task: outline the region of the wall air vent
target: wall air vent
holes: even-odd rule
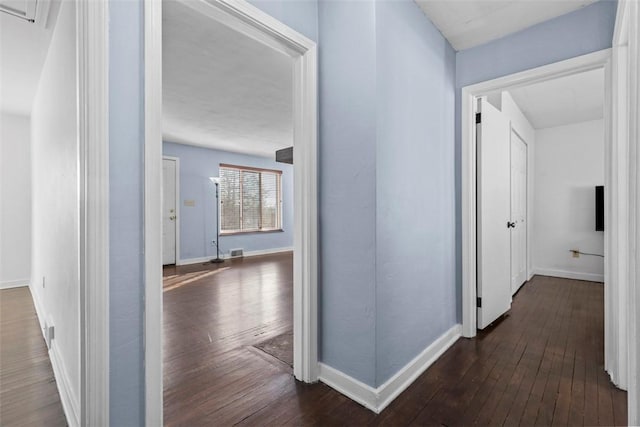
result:
[[[230,257],[234,258],[239,257],[243,257],[243,249],[241,248],[237,249],[231,249],[230,252]]]

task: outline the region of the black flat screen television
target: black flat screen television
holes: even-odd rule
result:
[[[595,225],[596,223],[595,230],[598,231],[604,231],[604,186],[595,186]]]

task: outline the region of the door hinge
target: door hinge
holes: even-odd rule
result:
[[[476,113],[475,118],[475,122],[476,124],[480,124],[481,122],[481,113]]]
[[[482,299],[481,297],[477,297],[476,300],[476,304],[477,308],[481,308],[482,306]]]

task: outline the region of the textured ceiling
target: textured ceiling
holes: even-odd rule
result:
[[[276,150],[293,145],[292,107],[293,63],[290,58],[226,27],[194,11],[184,4],[174,1],[164,1],[163,6],[163,133],[165,140],[175,142],[249,154],[273,157]]]
[[[474,47],[524,29],[536,24],[573,11],[595,2],[597,0],[415,0],[429,18],[451,44],[454,49],[458,51]]]
[[[538,83],[513,90],[510,93],[533,127],[537,129],[564,125],[603,118],[604,108],[604,70],[599,69]]]

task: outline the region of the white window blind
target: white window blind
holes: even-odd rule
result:
[[[281,229],[281,171],[261,169],[227,165],[220,165],[220,177],[221,229],[222,233],[228,233],[266,231]]]

